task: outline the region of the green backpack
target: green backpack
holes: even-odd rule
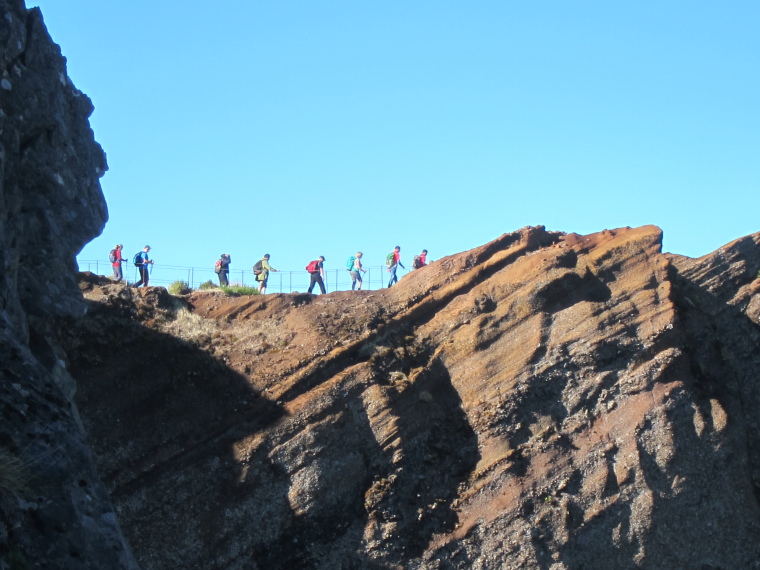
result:
[[[395,264],[394,260],[395,256],[395,251],[390,253],[389,253],[386,258],[386,267],[390,268],[391,267]]]

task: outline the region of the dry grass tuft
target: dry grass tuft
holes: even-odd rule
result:
[[[210,340],[217,328],[216,322],[193,313],[183,307],[177,311],[175,317],[162,323],[160,328],[164,332],[194,344],[202,343]]]

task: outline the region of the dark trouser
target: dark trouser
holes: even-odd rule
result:
[[[139,287],[143,284],[147,288],[149,281],[149,275],[147,266],[139,266],[138,268],[140,276],[140,280],[135,284],[135,287]]]
[[[225,287],[229,285],[228,276],[228,272],[224,271],[222,271],[218,274],[219,276],[219,280],[220,286]]]
[[[311,279],[309,288],[308,289],[308,293],[312,293],[315,284],[319,284],[322,294],[326,294],[326,291],[322,277],[319,273],[311,273],[310,275]]]

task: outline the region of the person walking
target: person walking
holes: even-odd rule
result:
[[[422,253],[414,257],[412,267],[413,265],[413,269],[418,269],[427,265],[426,258],[428,253],[426,249],[422,249]]]
[[[400,246],[396,246],[393,252],[387,256],[386,261],[387,270],[390,274],[390,278],[388,284],[389,289],[393,284],[398,282],[398,279],[396,273],[399,266],[404,269],[406,268],[403,265],[400,260]]]
[[[361,290],[363,283],[361,273],[366,273],[366,270],[363,269],[361,261],[361,257],[363,256],[363,252],[357,252],[357,253],[353,261],[352,268],[351,267],[350,272],[352,279],[352,290]]]
[[[253,269],[256,279],[259,283],[259,294],[265,294],[267,286],[269,274],[271,272],[277,272],[278,270],[273,268],[269,263],[270,254],[265,254],[264,257],[255,264]]]
[[[123,278],[122,263],[125,261],[122,255],[123,244],[117,244],[113,250],[109,253],[109,258],[112,263],[113,271],[113,279],[115,283],[119,283]]]
[[[216,263],[217,273],[219,277],[219,281],[220,287],[225,287],[229,286],[229,266],[231,262],[231,258],[230,254],[222,253],[219,259]]]
[[[134,285],[137,289],[142,285],[147,288],[149,284],[149,266],[153,264],[153,260],[149,260],[148,252],[151,250],[150,246],[146,245],[141,252],[135,255],[133,262],[138,268],[140,276],[140,280]]]
[[[319,284],[322,294],[326,294],[326,290],[324,282],[324,269],[323,264],[325,260],[324,256],[320,256],[317,260],[314,260],[309,263],[306,268],[310,275],[310,285],[307,292],[311,294],[315,284]]]

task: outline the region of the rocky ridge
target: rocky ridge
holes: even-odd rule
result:
[[[69,367],[79,384],[77,399],[98,465],[142,568],[512,568],[754,568],[760,554],[758,379],[760,234],[750,235],[698,260],[661,253],[661,230],[648,225],[583,236],[526,228],[408,274],[392,289],[324,295],[290,294],[229,298],[200,291],[179,299],[161,289],[131,290],[93,277],[81,284],[91,307],[86,317],[66,323]]]
[[[758,568],[760,475],[759,375],[760,234],[744,237],[699,260],[661,253],[661,230],[650,226],[581,236],[528,227],[414,272],[389,290],[228,298],[200,292],[176,299],[160,288],[134,291],[88,274],[77,279],[74,253],[101,231],[108,215],[98,180],[108,166],[87,122],[93,105],[67,78],[65,60],[48,35],[38,8],[27,10],[21,0],[0,0],[0,463],[0,568],[225,568],[702,568]]]
[[[122,535],[107,492],[99,478],[72,399],[77,386],[65,367],[66,357],[57,340],[53,324],[56,318],[81,316],[86,308],[77,285],[76,252],[101,231],[108,215],[98,180],[107,169],[104,152],[94,140],[87,120],[93,109],[90,100],[70,83],[59,47],[51,41],[38,8],[27,10],[21,0],[0,0],[0,268],[0,441],[0,568],[76,568],[137,567]]]

